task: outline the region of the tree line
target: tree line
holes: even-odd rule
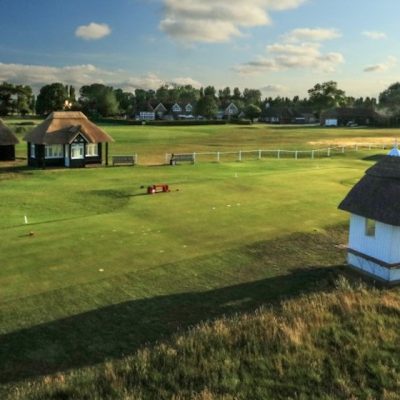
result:
[[[222,108],[226,107],[232,102],[250,118],[256,118],[268,107],[285,107],[312,112],[318,117],[323,110],[339,107],[359,107],[385,110],[395,116],[400,116],[400,83],[395,83],[381,93],[378,98],[362,97],[357,98],[346,95],[345,91],[339,88],[337,82],[330,81],[322,83],[318,83],[308,90],[308,97],[302,98],[295,96],[291,98],[278,96],[274,97],[270,96],[263,98],[260,90],[254,89],[225,88],[218,91],[213,85],[198,89],[190,85],[164,85],[155,90],[136,89],[133,93],[98,83],[82,86],[78,94],[73,86],[60,83],[54,83],[43,86],[38,95],[34,96],[32,88],[28,85],[21,85],[4,82],[0,85],[0,115],[4,116],[16,114],[23,115],[31,114],[46,115],[53,111],[70,110],[79,110],[92,117],[106,117],[125,116],[132,117],[142,111],[148,111],[159,103],[163,103],[166,107],[170,107],[175,103],[192,104],[195,108],[195,114],[211,118]]]

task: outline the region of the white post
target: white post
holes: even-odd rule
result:
[[[194,151],[193,156],[193,163],[195,163],[196,159],[196,154]]]
[[[330,157],[331,151],[330,147],[329,147],[327,152],[327,156]]]
[[[134,156],[135,164],[138,164],[138,155],[136,152]]]
[[[342,149],[342,153],[345,153],[345,147],[343,145]]]
[[[220,162],[220,152],[217,152],[217,162]]]
[[[260,149],[258,152],[258,159],[260,160],[262,157],[262,152]]]
[[[277,158],[280,159],[280,150],[278,150],[277,153]]]
[[[237,160],[242,161],[242,151],[239,151],[239,159]]]
[[[311,154],[311,158],[314,159],[315,157],[314,153],[316,152],[313,150],[312,150]]]
[[[298,151],[295,151],[295,158],[297,161],[298,157]]]

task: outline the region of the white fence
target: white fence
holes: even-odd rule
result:
[[[362,150],[383,150],[392,148],[394,144],[359,143],[361,144],[356,144],[340,146],[337,145],[319,149],[303,150],[241,150],[233,152],[225,152],[221,151],[213,152],[174,153],[174,155],[191,155],[194,161],[208,161],[221,162],[253,160],[259,160],[267,158],[284,159],[302,159],[309,158],[314,159],[319,158],[330,157],[336,154],[343,154],[350,151],[355,152]],[[172,155],[171,153],[165,153],[165,163],[169,163]]]

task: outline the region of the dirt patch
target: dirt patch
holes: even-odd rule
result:
[[[310,145],[317,146],[325,146],[329,145],[344,146],[367,145],[372,144],[372,145],[377,144],[386,145],[386,147],[393,146],[394,142],[394,138],[389,136],[390,137],[370,137],[366,138],[364,137],[346,138],[342,138],[327,140],[323,140],[308,142]]]

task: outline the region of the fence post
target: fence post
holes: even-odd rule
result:
[[[282,151],[278,150],[277,153],[277,158],[280,159],[280,152]]]
[[[134,156],[135,164],[138,164],[138,155],[136,152]]]
[[[295,151],[295,158],[297,161],[298,157],[298,151]]]
[[[196,160],[196,154],[194,151],[193,156],[193,161],[195,164]]]
[[[262,157],[262,152],[260,149],[258,152],[258,159],[260,160]]]
[[[217,162],[220,162],[220,152],[217,152]]]
[[[329,147],[327,151],[327,156],[330,157],[331,153],[331,148]]]
[[[242,151],[239,151],[238,156],[238,161],[242,161]]]
[[[315,158],[315,154],[313,153],[315,153],[313,149],[311,152],[311,158],[314,159]]]
[[[342,146],[342,153],[345,153],[345,148],[346,147]]]

